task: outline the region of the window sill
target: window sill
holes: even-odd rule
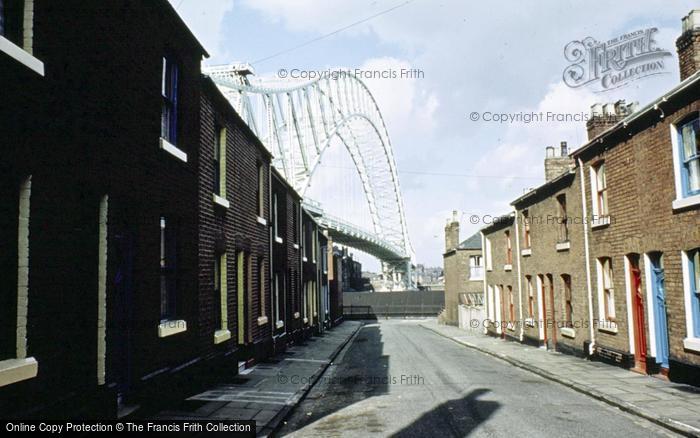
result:
[[[597,229],[605,227],[609,225],[610,223],[610,217],[609,215],[603,216],[596,216],[594,215],[591,220],[591,228],[593,229]]]
[[[566,242],[562,242],[556,243],[556,251],[568,251],[570,248],[570,241],[564,241]]]
[[[165,139],[161,137],[160,140],[160,148],[166,152],[170,154],[176,158],[186,163],[188,162],[188,157],[186,153],[174,145],[169,142]]]
[[[683,346],[685,350],[687,350],[695,352],[700,353],[700,338],[687,338],[683,339]]]
[[[226,199],[216,194],[213,194],[213,200],[214,204],[227,210],[230,206],[230,202]]]
[[[284,242],[282,238],[277,236],[275,238],[275,242],[280,243],[278,244],[283,244]]]
[[[0,36],[0,50],[9,56],[27,67],[43,77],[45,75],[43,62],[36,58],[20,47],[4,37]]]
[[[572,328],[566,327],[562,327],[560,330],[561,335],[569,338],[574,339],[576,336],[575,330]]]
[[[508,271],[506,272],[512,271],[512,264],[505,264],[503,267],[504,271]]]
[[[268,323],[268,321],[269,321],[267,316],[262,316],[257,318],[257,322],[258,326],[264,325]]]
[[[257,222],[262,225],[265,226],[267,225],[267,220],[259,216],[257,216]]]
[[[608,326],[604,326],[598,327],[598,331],[611,334],[617,334],[618,332],[618,327],[616,323],[614,322],[609,321],[605,323],[609,325]]]
[[[275,327],[278,329],[282,328],[285,325],[283,320],[281,320],[276,322]]]
[[[300,318],[300,314],[299,312],[295,312],[293,315],[294,319],[296,319]]]
[[[677,199],[672,202],[672,206],[673,210],[677,210],[700,206],[700,194],[695,194],[697,195],[693,195],[683,198]]]
[[[163,322],[158,325],[158,337],[162,338],[174,335],[180,333],[187,331],[187,324],[185,320],[169,320]]]
[[[214,343],[217,344],[224,342],[230,339],[231,339],[231,332],[228,330],[217,330],[214,334]]]
[[[530,248],[525,248],[521,250],[521,256],[531,256],[532,253],[532,249]]]
[[[0,361],[0,387],[26,380],[36,377],[38,372],[38,362],[32,357],[28,358],[20,359],[11,359]]]

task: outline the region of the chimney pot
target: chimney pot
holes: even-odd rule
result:
[[[546,149],[546,158],[550,158],[554,157],[554,147],[552,146],[547,146]]]
[[[561,157],[566,157],[568,154],[568,148],[567,143],[566,141],[562,141],[560,144],[560,151]]]
[[[681,82],[700,70],[700,9],[692,9],[682,20],[682,33],[676,41],[676,46],[678,54],[680,76]]]
[[[700,28],[700,9],[694,9],[686,16],[682,20],[682,32],[686,32],[692,30]]]

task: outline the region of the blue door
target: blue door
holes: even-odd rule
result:
[[[651,257],[653,297],[653,303],[656,339],[656,361],[664,368],[668,369],[669,351],[666,306],[665,295],[664,272],[661,255]]]

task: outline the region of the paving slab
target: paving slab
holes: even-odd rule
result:
[[[284,352],[247,370],[244,375],[223,376],[223,381],[202,392],[185,399],[174,408],[170,408],[157,413],[150,419],[159,420],[255,420],[257,436],[267,436],[274,432],[291,410],[302,400],[325,370],[363,324],[358,321],[347,321],[299,345],[295,345]]]

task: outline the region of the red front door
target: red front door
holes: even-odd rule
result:
[[[631,300],[633,309],[633,324],[635,351],[635,370],[646,374],[646,360],[647,352],[645,328],[644,309],[644,304],[641,283],[641,272],[639,268],[639,255],[629,255],[631,287]]]

